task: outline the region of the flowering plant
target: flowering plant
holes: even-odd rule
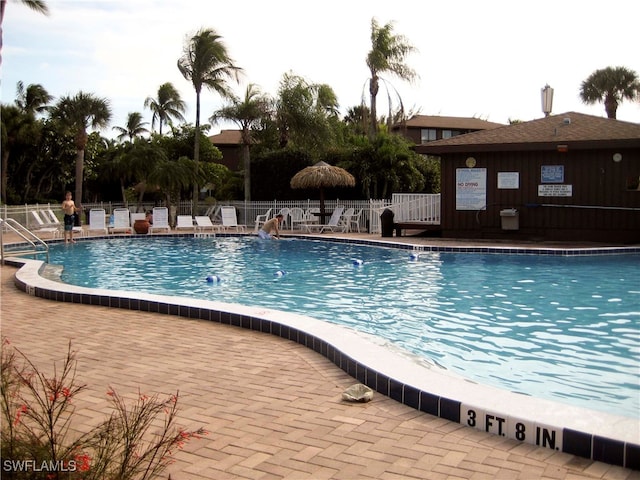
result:
[[[107,392],[113,411],[109,417],[84,434],[73,434],[75,405],[74,401],[87,386],[77,381],[76,374],[77,363],[76,354],[69,343],[66,356],[59,367],[54,363],[53,374],[48,376],[17,348],[12,347],[7,339],[2,339],[0,408],[3,419],[1,433],[2,446],[0,467],[3,478],[58,480],[62,478],[91,480],[95,479],[142,480],[157,478],[173,460],[172,456],[176,449],[180,449],[190,440],[208,434],[201,428],[191,432],[176,426],[179,393],[164,398],[157,394],[149,396],[138,392],[135,401],[127,400],[111,388]]]

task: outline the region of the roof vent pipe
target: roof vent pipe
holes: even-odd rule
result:
[[[563,124],[566,125],[572,124],[571,123],[571,119],[568,117],[567,117],[563,119]]]

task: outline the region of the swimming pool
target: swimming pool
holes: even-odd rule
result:
[[[637,268],[640,255],[582,256],[571,257],[423,252],[414,261],[407,250],[307,240],[265,241],[244,237],[191,238],[159,237],[132,240],[112,239],[51,246],[51,264],[64,264],[63,281],[76,285],[174,295],[259,306],[294,312],[374,334],[418,356],[421,362],[438,365],[476,381],[527,394],[638,418],[640,346],[640,280]],[[220,276],[221,282],[207,282],[207,276]]]

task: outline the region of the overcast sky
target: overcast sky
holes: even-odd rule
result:
[[[342,113],[360,103],[369,73],[364,60],[370,48],[370,27],[373,16],[382,24],[394,21],[394,32],[404,35],[417,50],[406,61],[420,76],[412,85],[392,77],[387,77],[402,98],[406,109],[429,115],[477,117],[506,124],[510,119],[527,120],[542,117],[540,91],[547,83],[555,89],[553,113],[575,111],[605,117],[604,105],[585,106],[579,99],[579,86],[594,70],[610,66],[624,66],[640,73],[639,26],[640,2],[633,0],[584,1],[564,0],[485,0],[431,1],[325,0],[321,2],[298,0],[238,0],[230,3],[211,0],[47,0],[50,16],[35,13],[16,0],[8,0],[4,22],[4,44],[2,52],[2,103],[14,102],[17,82],[43,85],[55,98],[82,90],[110,100],[114,116],[110,127],[102,134],[115,136],[111,126],[125,126],[128,112],[139,111],[149,123],[152,115],[143,105],[146,97],[156,97],[159,85],[171,81],[188,104],[187,121],[195,124],[195,91],[175,67],[188,37],[203,27],[215,29],[222,37],[236,65],[245,69],[241,84],[233,87],[240,96],[248,83],[256,83],[264,92],[275,96],[283,74],[290,71],[314,83],[326,83],[336,91]],[[223,104],[212,91],[202,91],[202,124]],[[618,110],[618,120],[640,123],[640,103],[623,103]],[[379,111],[386,112],[385,91],[381,89]],[[210,133],[235,126],[227,124],[214,126]]]

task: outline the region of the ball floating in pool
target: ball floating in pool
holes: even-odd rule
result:
[[[210,275],[206,277],[206,281],[209,283],[220,283],[222,282],[222,278],[216,275]]]
[[[279,270],[274,273],[274,277],[282,277],[286,275],[288,273],[284,270]]]
[[[354,266],[362,266],[364,263],[364,261],[360,259],[354,259],[352,262]]]
[[[419,254],[415,252],[412,252],[409,256],[410,260],[418,260],[419,258]]]

